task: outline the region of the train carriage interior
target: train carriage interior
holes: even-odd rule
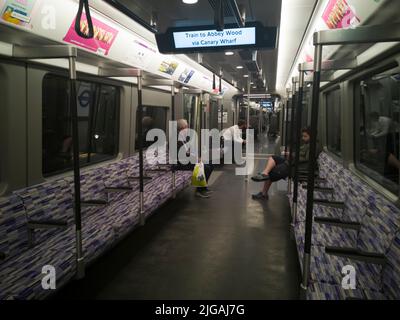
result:
[[[217,300],[400,300],[400,0],[0,0],[0,303],[9,300]]]

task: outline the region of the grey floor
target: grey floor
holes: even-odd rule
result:
[[[261,187],[259,184],[245,181],[244,177],[235,175],[235,166],[225,166],[218,169],[212,180],[213,196],[209,199],[195,198],[191,187],[180,193],[176,199],[169,202],[161,208],[147,221],[145,226],[136,230],[111,251],[87,269],[87,275],[83,280],[71,282],[53,298],[58,299],[238,299],[299,299],[299,268],[295,244],[290,235],[290,222],[289,205],[285,195],[286,186],[284,182],[276,183],[270,191],[270,200],[262,202],[252,200],[251,195]],[[266,138],[257,147],[255,152],[273,153],[273,143]],[[258,156],[255,161],[258,172],[264,166],[265,161]]]

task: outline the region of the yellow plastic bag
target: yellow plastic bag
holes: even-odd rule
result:
[[[199,187],[207,187],[207,183],[205,175],[204,166],[205,165],[201,162],[195,165],[192,176],[192,186]]]

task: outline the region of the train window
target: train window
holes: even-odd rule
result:
[[[198,98],[196,95],[190,94],[184,94],[184,118],[187,119],[189,126],[191,129],[195,129],[195,123],[196,115],[197,107],[196,109]]]
[[[80,162],[82,166],[114,158],[118,152],[119,122],[119,88],[112,86],[98,83],[83,81],[77,81],[77,92],[79,143]],[[44,77],[43,86],[43,175],[47,176],[66,171],[71,170],[73,165],[72,156],[71,116],[69,102],[69,80],[61,76],[49,74]]]
[[[399,68],[395,68],[369,77],[361,80],[356,86],[355,100],[356,104],[355,116],[356,122],[355,131],[355,158],[357,168],[395,194],[399,194],[399,180],[400,158],[399,143],[400,121],[400,106],[399,102],[400,90],[400,77]]]
[[[143,138],[143,147],[146,148],[153,144],[155,141],[146,141],[146,137],[147,133],[152,129],[160,129],[167,133],[167,114],[168,108],[160,106],[143,106],[142,130]],[[139,149],[138,136],[138,123],[137,121],[136,127],[136,140],[135,147],[137,151]],[[136,120],[139,121],[139,117],[135,117],[138,119]]]
[[[209,129],[219,129],[220,124],[218,123],[219,109],[219,105],[217,100],[210,99],[209,124]]]
[[[335,89],[326,94],[326,110],[327,146],[328,150],[341,157],[341,104],[340,89]]]

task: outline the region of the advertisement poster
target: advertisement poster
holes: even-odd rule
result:
[[[330,0],[323,14],[323,19],[329,29],[338,29],[354,27],[360,23],[360,19],[356,15],[355,10],[344,0]]]
[[[87,49],[94,52],[105,55],[108,55],[110,49],[118,33],[117,30],[98,20],[92,17],[94,32],[94,37],[91,39],[85,39],[79,36],[75,31],[75,19],[72,23],[67,34],[63,40],[67,42]],[[87,20],[84,14],[82,17],[80,28],[82,33],[88,34],[89,30]]]
[[[1,12],[1,20],[10,23],[24,27],[29,27],[31,20],[32,12],[36,3],[36,0],[7,0]]]
[[[175,71],[177,68],[179,64],[175,62],[169,62],[163,61],[160,66],[158,70],[161,72],[165,73],[172,76]]]
[[[186,84],[189,82],[192,77],[194,73],[194,70],[189,69],[185,69],[185,70],[180,76],[178,80],[178,81],[183,82]]]

